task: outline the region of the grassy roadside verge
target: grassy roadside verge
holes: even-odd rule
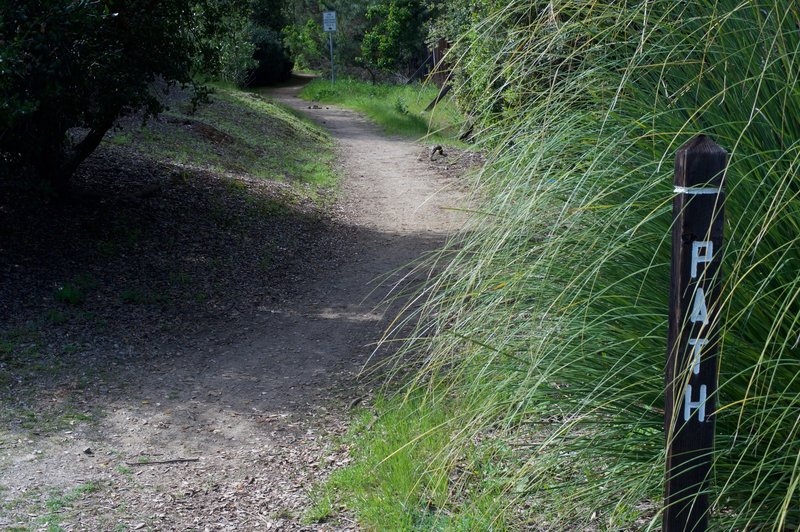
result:
[[[337,179],[330,165],[333,159],[332,142],[327,133],[288,109],[258,94],[225,87],[217,87],[209,102],[194,109],[188,99],[175,103],[155,121],[142,128],[129,128],[113,133],[105,141],[117,145],[129,145],[144,154],[176,164],[236,176],[246,176],[277,181],[293,185],[332,186]]]
[[[424,110],[438,95],[438,88],[432,85],[393,85],[383,84],[373,85],[369,83],[350,79],[338,80],[335,85],[323,79],[316,79],[307,85],[300,93],[300,97],[312,101],[340,105],[363,113],[383,127],[387,133],[422,138],[426,141],[458,146],[462,145],[458,138],[463,119],[452,98],[446,96],[430,113]]]
[[[456,405],[443,403],[430,404],[424,395],[416,391],[407,396],[378,397],[373,409],[358,411],[344,443],[350,449],[351,465],[337,471],[316,491],[312,508],[306,514],[307,522],[323,522],[335,515],[337,508],[345,507],[357,515],[360,524],[374,530],[486,530],[507,528],[506,516],[498,511],[502,493],[500,479],[509,476],[509,450],[496,439],[486,438],[476,439],[466,452],[455,454],[448,453],[448,443],[465,429],[458,427]],[[467,482],[471,482],[470,490],[463,489]]]

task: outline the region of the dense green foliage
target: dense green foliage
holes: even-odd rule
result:
[[[501,488],[490,515],[508,526],[554,530],[659,527],[664,467],[663,407],[673,159],[676,149],[695,134],[706,133],[730,151],[725,246],[716,445],[710,491],[716,529],[796,529],[800,524],[800,424],[800,350],[800,209],[797,162],[800,158],[799,18],[791,0],[673,2],[657,0],[618,3],[565,0],[557,2],[515,1],[496,6],[477,3],[460,49],[458,96],[472,112],[490,159],[477,184],[482,203],[447,270],[424,290],[423,325],[408,348],[422,350],[421,368],[410,388],[424,392],[420,420],[445,412],[447,420],[409,435],[397,453],[423,440],[445,442],[410,469],[419,481],[384,504],[418,503],[447,481],[451,495],[441,513],[450,516],[469,511],[472,502]],[[509,449],[515,465],[497,470],[483,467],[494,455],[507,460]],[[373,462],[391,467],[390,453]],[[447,436],[427,439],[437,429]]]
[[[120,115],[142,109],[148,114],[156,113],[162,106],[152,88],[155,82],[189,84],[198,73],[223,71],[225,61],[242,56],[236,39],[246,22],[237,2],[226,0],[129,0],[125,1],[107,0],[100,2],[53,0],[4,0],[0,6],[0,161],[4,172],[31,172],[57,183],[64,183],[84,158],[92,151]]]
[[[285,40],[299,66],[303,68],[325,71],[329,69],[329,52],[328,35],[322,31],[322,11],[335,11],[337,15],[337,31],[333,34],[335,61],[341,71],[351,76],[368,74],[371,80],[408,76],[424,63],[428,55],[426,44],[431,20],[436,9],[421,0],[363,0],[356,2],[333,1],[323,5],[305,0],[289,1],[292,22],[284,29]]]
[[[367,65],[373,65],[383,70],[404,72],[408,75],[412,74],[427,57],[426,38],[426,23],[430,15],[421,0],[383,0],[371,6],[365,14],[370,27],[364,36],[361,48],[361,61]]]
[[[291,50],[292,56],[300,68],[317,70],[325,72],[329,71],[329,35],[322,30],[322,14],[326,11],[335,11],[337,15],[337,31],[333,33],[335,61],[341,71],[364,68],[359,60],[360,46],[368,27],[365,13],[376,0],[362,0],[351,2],[336,0],[322,4],[316,1],[302,0],[289,1],[290,24],[284,29],[285,41]]]
[[[484,90],[491,94],[503,87],[504,81],[504,74],[497,64],[495,56],[500,55],[507,56],[513,52],[507,48],[508,32],[520,31],[525,25],[525,20],[533,16],[533,12],[520,14],[522,18],[518,21],[511,17],[501,19],[492,14],[502,10],[507,4],[496,0],[453,0],[440,4],[435,13],[435,20],[428,39],[433,42],[440,39],[448,43],[449,47],[444,62],[444,67],[450,71],[451,84],[457,88],[456,94],[460,105],[472,118],[479,119],[484,115],[478,111],[487,100]],[[495,107],[503,104],[494,98],[489,98]],[[517,35],[516,39],[523,39],[524,35]]]

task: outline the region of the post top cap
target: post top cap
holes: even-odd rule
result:
[[[680,147],[676,152],[674,182],[675,186],[684,187],[724,187],[728,152],[706,135],[697,135]]]
[[[706,153],[711,154],[716,153],[727,154],[727,151],[708,136],[703,134],[698,134],[680,147],[677,151],[678,154],[685,152],[696,153]]]

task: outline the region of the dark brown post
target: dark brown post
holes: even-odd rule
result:
[[[718,324],[720,293],[720,263],[723,240],[724,175],[727,163],[727,152],[708,137],[701,135],[692,139],[678,150],[675,162],[672,243],[672,261],[666,379],[665,427],[667,448],[666,459],[665,509],[663,516],[663,532],[703,531],[707,529],[709,514],[708,488],[713,446],[717,380],[717,357],[719,346]]]

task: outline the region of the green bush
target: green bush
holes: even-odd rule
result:
[[[369,7],[366,13],[366,18],[370,26],[364,36],[361,48],[361,59],[364,64],[373,65],[383,70],[392,71],[401,71],[410,75],[425,61],[428,51],[425,43],[427,22],[430,14],[423,1],[417,0],[382,0]]]
[[[119,116],[142,109],[149,115],[159,111],[161,106],[152,88],[156,81],[190,84],[198,72],[219,72],[227,55],[225,44],[245,23],[237,3],[230,0],[167,0],[155,3],[144,0],[120,2],[92,2],[80,0],[11,0],[3,3],[0,27],[0,163],[4,176],[33,174],[63,185],[77,167],[97,146],[105,133]]]
[[[250,40],[250,33],[244,23],[238,27],[232,28],[225,38],[220,40],[219,48],[220,56],[220,67],[215,77],[221,82],[242,87],[246,82],[248,74],[256,65],[254,57],[255,47]]]
[[[404,99],[400,95],[394,100],[394,108],[396,112],[402,115],[406,115],[409,113],[409,109]]]
[[[284,31],[284,39],[286,44],[290,51],[292,57],[298,68],[305,69],[312,69],[325,63],[327,50],[322,41],[321,36],[323,32],[321,25],[316,20],[308,19],[304,25],[295,24],[287,27]]]

